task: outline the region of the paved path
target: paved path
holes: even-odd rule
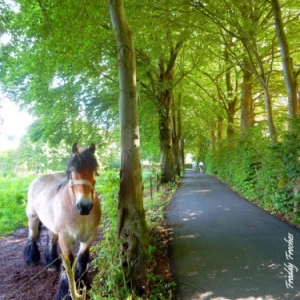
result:
[[[233,192],[219,181],[208,175],[188,171],[182,181],[182,185],[178,190],[171,201],[167,215],[167,222],[172,225],[173,237],[170,247],[174,276],[177,283],[177,299],[181,299],[250,300],[300,299],[300,231],[258,208]],[[285,258],[289,250],[291,259]],[[288,283],[288,274],[290,279]]]

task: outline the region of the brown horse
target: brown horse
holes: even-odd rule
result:
[[[93,144],[87,148],[80,148],[76,142],[72,149],[72,153],[67,166],[66,173],[58,173],[42,175],[33,181],[30,186],[28,192],[28,201],[26,209],[26,213],[28,218],[29,236],[24,251],[25,262],[30,265],[36,265],[40,259],[40,255],[37,243],[39,235],[39,225],[41,221],[49,230],[47,247],[44,252],[44,264],[50,269],[59,269],[61,261],[58,256],[57,247],[57,240],[63,254],[68,256],[72,265],[74,258],[71,248],[76,242],[80,242],[80,247],[77,255],[78,259],[76,267],[75,280],[78,282],[88,283],[87,272],[87,267],[89,259],[89,249],[97,234],[101,216],[101,209],[99,200],[95,191],[95,178],[97,174],[98,163],[95,157],[95,145]],[[62,272],[56,299],[70,299],[68,280],[65,272]]]

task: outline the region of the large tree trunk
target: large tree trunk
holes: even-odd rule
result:
[[[166,183],[171,182],[175,180],[175,174],[173,157],[173,153],[172,128],[172,93],[173,75],[176,59],[182,43],[178,43],[175,48],[176,49],[171,49],[170,58],[165,69],[165,62],[163,57],[159,58],[160,84],[160,93],[158,97],[158,101],[157,106],[158,106],[159,122],[159,133],[161,156],[161,169],[162,173],[161,182]]]
[[[145,214],[143,206],[143,190],[140,160],[140,144],[137,105],[136,72],[136,67],[133,37],[126,19],[123,0],[108,0],[111,21],[114,29],[117,42],[120,97],[120,122],[121,156],[120,184],[118,210],[118,237],[121,243],[121,254],[126,273],[129,277],[134,288],[141,293],[146,283],[146,267],[148,251],[148,243],[149,235],[145,220]]]
[[[275,25],[278,39],[281,51],[282,63],[283,71],[285,82],[286,87],[288,94],[288,106],[289,118],[293,118],[297,117],[299,113],[298,108],[297,86],[297,82],[293,72],[293,61],[290,55],[288,43],[284,29],[284,25],[282,19],[280,6],[278,0],[271,0],[273,11],[275,21]]]
[[[248,128],[250,128],[254,126],[254,120],[253,99],[252,90],[253,86],[251,68],[252,68],[251,63],[246,59],[244,60],[243,77],[242,89],[241,102],[241,125],[240,123],[241,130],[241,134],[244,135]]]
[[[161,92],[158,109],[159,115],[159,133],[161,156],[161,167],[162,173],[161,182],[166,183],[174,181],[175,177],[174,172],[173,149],[172,130],[172,120],[171,116],[172,110],[172,98],[171,91],[165,90]]]

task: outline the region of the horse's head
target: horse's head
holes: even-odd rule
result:
[[[88,215],[93,207],[93,201],[95,190],[95,185],[96,181],[95,178],[97,174],[98,164],[97,160],[94,154],[95,152],[95,145],[93,144],[86,148],[80,148],[76,142],[72,149],[72,155],[69,161],[67,169],[67,176],[70,180],[70,186],[75,196],[76,200],[76,206],[78,211],[80,215]]]

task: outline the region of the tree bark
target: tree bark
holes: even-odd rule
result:
[[[217,130],[217,140],[220,141],[223,137],[223,125],[224,119],[220,117],[218,117],[218,120],[217,125],[218,123]]]
[[[161,180],[162,183],[166,183],[174,181],[175,178],[174,173],[173,148],[171,117],[172,98],[171,94],[169,90],[164,90],[166,91],[161,92],[159,103],[158,111],[159,115],[159,133],[161,156],[161,169],[162,173]]]
[[[264,98],[267,115],[267,118],[268,124],[271,140],[274,143],[278,142],[277,141],[277,132],[274,123],[272,105],[272,101],[268,86],[265,86],[263,87],[264,91]]]
[[[286,35],[284,30],[284,26],[282,18],[281,13],[280,5],[278,0],[271,0],[272,5],[276,30],[278,40],[281,52],[283,72],[284,76],[285,83],[288,94],[288,112],[290,118],[294,118],[299,116],[298,98],[297,91],[297,84],[296,77],[293,72],[293,61],[289,51],[289,47]]]
[[[242,69],[243,73],[242,93],[241,98],[241,125],[240,123],[241,131],[241,135],[245,135],[246,132],[248,128],[250,128],[254,126],[254,121],[253,100],[252,90],[253,86],[251,68],[251,64],[246,57],[244,60],[244,68]]]
[[[173,97],[173,108],[172,113],[173,111],[172,118],[172,130],[173,150],[173,159],[175,172],[179,177],[180,175],[181,166],[180,163],[180,151],[179,153],[180,148],[181,132],[181,124],[180,105],[180,101],[181,93],[179,93],[178,98],[177,102],[176,100],[176,105]]]
[[[145,214],[143,206],[143,190],[140,159],[140,142],[137,107],[136,64],[133,37],[126,18],[123,0],[108,0],[109,9],[111,21],[114,29],[117,42],[118,58],[118,66],[120,97],[119,107],[120,121],[121,159],[120,182],[118,210],[118,237],[120,241],[123,266],[131,281],[132,285],[138,292],[142,292],[146,282],[146,266],[147,260],[149,235],[145,220]]]
[[[210,146],[213,150],[215,147],[217,138],[216,137],[216,131],[214,125],[210,130]]]
[[[234,117],[236,112],[237,97],[233,95],[233,88],[231,80],[232,80],[231,75],[231,69],[227,68],[225,75],[226,82],[227,96],[227,118],[228,122],[227,133],[227,137],[229,138],[235,135],[234,121]],[[231,39],[226,44],[224,51],[224,56],[225,60],[229,65],[229,56],[228,51],[232,44]]]
[[[181,105],[182,93],[180,92],[178,96],[178,102],[177,115],[177,119],[178,127],[177,125],[178,130],[177,131],[178,143],[178,147],[179,151],[178,152],[178,156],[179,166],[180,170],[184,171],[185,167],[184,166],[184,145],[182,135],[182,126],[181,109]]]
[[[236,111],[236,107],[237,99],[236,97],[233,101],[228,103],[227,120],[228,120],[227,133],[227,137],[230,138],[234,136],[235,134],[234,122],[234,118]]]
[[[175,176],[173,155],[172,126],[172,109],[173,105],[172,90],[173,73],[174,71],[175,63],[181,43],[178,43],[175,49],[171,49],[170,57],[165,70],[165,62],[163,57],[159,58],[159,65],[160,75],[159,79],[160,83],[160,93],[158,97],[158,101],[159,127],[159,133],[161,156],[161,169],[162,173],[161,180],[162,183],[166,183],[171,182],[175,180]]]

